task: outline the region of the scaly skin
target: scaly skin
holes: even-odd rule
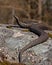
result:
[[[47,33],[45,32],[44,31],[44,30],[48,30],[49,28],[42,24],[38,23],[37,24],[33,23],[31,25],[27,25],[21,24],[18,20],[16,16],[14,16],[18,25],[22,28],[28,28],[29,30],[30,31],[38,35],[39,36],[38,39],[36,39],[30,42],[30,43],[20,50],[19,55],[19,62],[21,62],[22,54],[23,52],[32,47],[42,43],[46,41],[49,37]]]

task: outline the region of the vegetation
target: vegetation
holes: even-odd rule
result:
[[[17,15],[20,19],[21,20],[23,21],[27,19],[37,20],[41,20],[40,19],[47,24],[48,24],[52,26],[52,0],[1,0],[0,3],[0,13],[1,11],[0,16],[0,20],[2,24],[3,21],[3,23],[5,22],[12,23],[10,22],[14,23],[15,19],[14,21],[13,15]],[[41,8],[41,11],[39,11],[39,4]],[[41,5],[40,3],[41,1]],[[2,6],[4,7],[1,7]],[[8,9],[7,10],[7,8],[8,8]],[[4,14],[4,15],[3,16],[3,14]]]
[[[1,62],[0,60],[0,65],[24,65],[26,64],[18,63],[10,63],[9,61],[5,61]]]
[[[50,33],[48,33],[49,37],[52,38],[52,34]]]

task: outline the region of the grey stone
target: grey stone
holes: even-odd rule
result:
[[[19,28],[16,29],[14,28],[10,30],[11,29],[2,28],[1,26],[0,33],[2,33],[1,28],[3,30],[7,30],[6,34],[7,32],[8,34],[8,31],[10,31],[9,35],[12,31],[14,33],[12,35],[7,37],[8,38],[4,38],[5,40],[5,44],[6,42],[5,47],[3,45],[0,49],[0,53],[1,51],[1,49],[4,53],[4,55],[5,55],[9,58],[6,60],[13,62],[18,62],[18,58],[19,50],[21,49],[29,43],[31,42],[29,41],[33,41],[33,40],[38,38],[38,36],[31,32],[23,32],[22,29],[17,29]],[[25,51],[22,55],[22,62],[28,65],[52,65],[52,39],[50,38],[45,42],[43,43],[33,47]],[[13,56],[15,59],[14,61],[12,58]],[[1,34],[4,35],[5,35],[5,34]],[[51,32],[51,31],[50,30],[50,32]],[[6,35],[6,36],[7,36],[8,35]],[[32,36],[33,36],[33,37],[32,38]],[[3,42],[3,44],[4,44],[4,43]]]

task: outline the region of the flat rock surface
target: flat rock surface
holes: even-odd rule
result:
[[[30,41],[34,41],[33,40],[38,38],[38,36],[33,33],[26,30],[27,29],[16,28],[10,29],[2,27],[0,27],[0,54],[1,52],[8,58],[6,59],[5,57],[5,60],[7,60],[11,62],[18,62],[18,58],[19,50],[26,46],[29,42],[30,44]],[[50,37],[47,41],[42,44],[40,44],[29,49],[25,51],[22,55],[22,62],[26,64],[27,65],[52,65],[52,40]],[[1,59],[0,59],[1,61],[3,60]],[[1,53],[0,56],[1,58]],[[50,32],[52,32],[51,30]]]

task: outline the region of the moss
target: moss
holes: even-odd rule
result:
[[[48,33],[49,37],[52,38],[52,34],[50,33]]]
[[[9,61],[5,61],[1,62],[0,60],[0,65],[24,65],[26,64],[18,63],[10,63]]]
[[[29,30],[27,29],[22,29],[23,32],[29,32]]]
[[[0,65],[11,65],[11,63],[7,61],[2,61],[4,62],[0,62]]]

